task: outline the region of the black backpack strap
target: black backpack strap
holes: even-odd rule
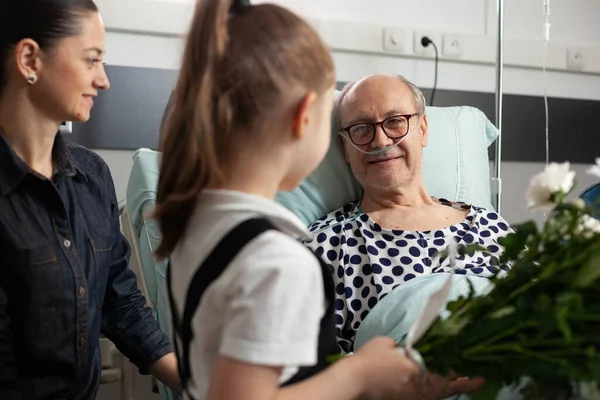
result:
[[[175,350],[178,358],[179,374],[185,391],[190,377],[190,359],[189,354],[190,344],[193,339],[192,320],[205,291],[222,273],[241,250],[252,240],[266,231],[276,229],[266,218],[254,218],[245,221],[238,225],[226,234],[196,271],[187,290],[186,299],[182,319],[180,320],[173,298],[171,283],[171,269],[169,264],[167,272],[168,291],[175,336]],[[181,340],[182,348],[180,353],[177,343],[177,336]]]
[[[330,356],[339,354],[336,338],[335,319],[335,286],[332,273],[330,267],[317,254],[313,252],[320,265],[323,279],[323,286],[325,297],[327,304],[325,312],[320,322],[320,328],[318,342],[318,354],[317,363],[312,366],[299,368],[298,372],[288,380],[281,385],[286,386],[300,382],[313,376],[325,370],[329,365],[329,358]]]

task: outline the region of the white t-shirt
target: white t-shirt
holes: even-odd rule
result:
[[[246,219],[264,216],[281,231],[271,230],[260,235],[244,247],[216,280],[207,288],[193,317],[192,326],[194,336],[190,346],[190,381],[187,386],[196,400],[206,399],[214,363],[219,355],[224,355],[246,363],[284,367],[279,382],[285,382],[296,373],[299,367],[316,365],[320,323],[325,311],[325,301],[321,268],[317,257],[297,239],[309,235],[302,223],[293,213],[271,200],[239,192],[220,190],[204,190],[184,237],[171,256],[172,289],[177,310],[181,318],[189,285],[197,269],[214,248],[229,231]]]

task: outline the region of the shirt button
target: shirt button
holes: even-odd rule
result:
[[[83,286],[80,286],[79,289],[79,296],[82,297],[84,296],[85,292],[85,290]]]
[[[66,239],[66,240],[63,241],[63,246],[68,249],[70,248],[72,243],[71,242],[71,241]]]

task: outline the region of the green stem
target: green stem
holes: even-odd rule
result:
[[[467,353],[470,351],[476,351],[481,348],[483,348],[493,343],[494,343],[503,338],[511,335],[519,331],[524,328],[530,327],[536,324],[530,322],[526,323],[523,323],[505,331],[497,333],[496,335],[485,341],[480,343],[473,347],[464,351]]]

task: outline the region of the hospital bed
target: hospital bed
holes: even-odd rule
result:
[[[501,158],[503,83],[504,0],[497,0],[497,45],[495,91],[495,127],[480,110],[468,107],[437,108],[432,106],[427,109],[430,130],[430,142],[425,150],[424,179],[430,194],[451,200],[468,202],[500,211],[501,203]],[[171,337],[171,325],[166,287],[166,261],[157,262],[152,255],[160,240],[159,230],[155,221],[146,218],[154,206],[156,199],[160,154],[148,149],[140,149],[133,155],[134,161],[128,184],[126,199],[119,207],[122,230],[131,246],[130,266],[138,278],[138,284],[162,329]],[[344,161],[337,138],[333,139],[331,148],[321,166],[294,191],[278,194],[277,201],[293,211],[308,225],[323,215],[349,202],[359,198],[361,190]],[[135,400],[133,395],[135,367],[122,356],[120,365],[116,365],[113,356],[116,352],[114,345],[104,337],[100,339],[103,372],[101,384],[121,381],[121,400]],[[152,391],[159,392],[164,400],[174,400],[178,398],[169,389],[153,380]],[[491,172],[489,167],[488,148],[493,142],[495,155]]]
[[[491,171],[487,148],[498,138],[499,132],[481,111],[472,107],[428,107],[426,111],[429,124],[429,143],[424,152],[423,172],[426,185],[431,195],[455,201],[464,201],[492,209]],[[161,153],[147,149],[140,149],[133,155],[133,165],[127,188],[126,200],[121,217],[122,229],[132,247],[131,267],[138,277],[140,289],[153,309],[155,316],[164,332],[171,336],[171,325],[166,284],[166,261],[159,262],[152,256],[160,241],[160,233],[156,222],[149,217],[155,205]],[[278,193],[276,200],[295,213],[307,226],[322,216],[361,196],[361,190],[344,159],[340,139],[334,135],[331,146],[322,164],[296,190]],[[158,385],[163,400],[173,400],[178,398],[164,386]]]

